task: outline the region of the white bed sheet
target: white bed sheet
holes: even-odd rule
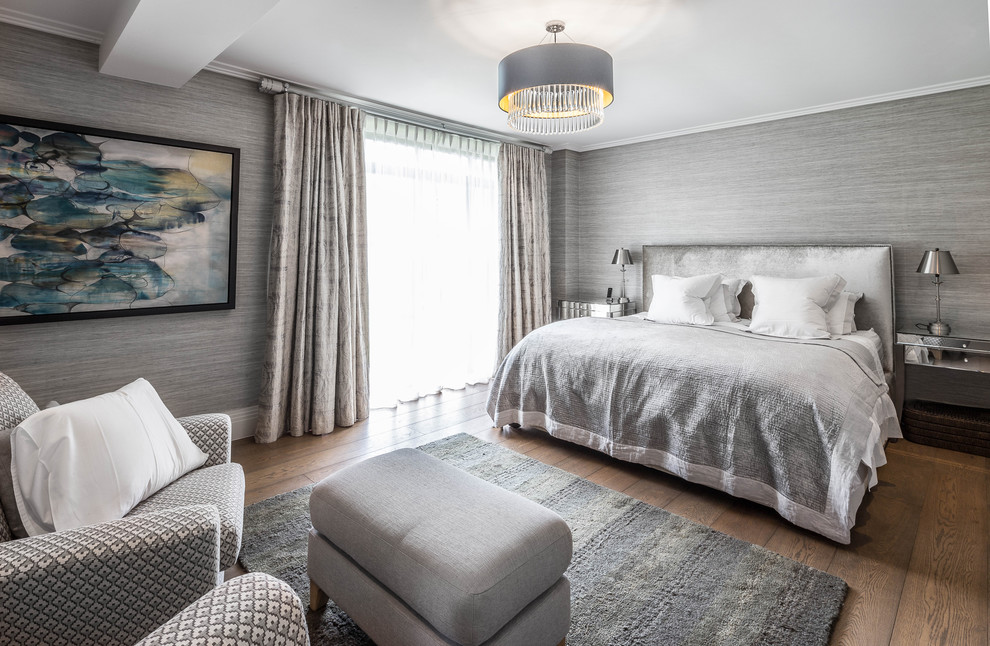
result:
[[[883,342],[877,333],[873,330],[858,330],[842,337],[873,348],[879,358],[883,359]],[[748,331],[750,322],[750,319],[741,319],[736,322],[716,322],[710,326],[716,328],[723,328],[741,331]],[[635,319],[646,319],[646,312],[640,312],[638,313],[618,318]],[[831,338],[835,339],[841,337],[833,335]]]

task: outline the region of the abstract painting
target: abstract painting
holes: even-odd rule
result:
[[[0,325],[58,320],[234,308],[238,149],[38,121],[0,115]]]

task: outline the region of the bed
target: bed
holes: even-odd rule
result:
[[[651,275],[693,276],[716,272],[739,277],[761,275],[800,278],[836,273],[846,279],[846,289],[865,294],[855,307],[857,333],[827,339],[801,340],[754,335],[742,324],[720,323],[710,326],[658,324],[638,316],[615,319],[582,318],[556,322],[534,331],[513,348],[497,369],[490,386],[487,408],[496,426],[513,425],[543,430],[556,437],[601,451],[617,458],[653,467],[770,507],[791,522],[841,543],[848,543],[863,496],[877,481],[877,469],[885,463],[884,446],[887,439],[901,436],[890,392],[893,382],[894,309],[891,249],[889,245],[695,245],[643,247],[644,304],[653,298]],[[749,285],[739,295],[742,318],[749,318],[754,303]]]

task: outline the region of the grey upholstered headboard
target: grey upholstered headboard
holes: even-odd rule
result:
[[[855,308],[857,329],[874,329],[883,342],[883,367],[889,373],[893,373],[893,350],[895,329],[892,250],[889,245],[658,245],[643,246],[643,303],[646,308],[652,299],[652,274],[688,276],[719,272],[729,276],[744,277],[759,275],[800,278],[836,273],[847,280],[846,290],[865,293]],[[743,316],[749,318],[753,305],[752,289],[748,284],[740,296]]]

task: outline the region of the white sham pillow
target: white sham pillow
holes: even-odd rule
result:
[[[854,317],[855,313],[855,305],[863,296],[863,292],[854,292],[842,291],[827,313],[827,321],[828,329],[831,335],[846,335],[856,331],[855,321]]]
[[[843,278],[834,274],[830,276],[807,278],[782,278],[762,276],[751,276],[755,301],[750,328],[752,332],[765,335],[803,339],[828,338],[830,334],[828,328],[827,311],[837,300],[846,282]]]
[[[746,283],[747,279],[733,278],[722,276],[720,289],[714,290],[710,298],[706,299],[706,303],[716,322],[738,322],[741,311],[741,306],[738,297]]]
[[[707,303],[721,283],[721,274],[712,274],[685,278],[663,275],[652,275],[653,295],[646,318],[659,323],[674,324],[711,325],[714,321],[714,317],[708,309]]]
[[[187,433],[171,414],[151,385],[143,378],[114,392],[40,411],[26,418],[12,433],[12,471],[15,499],[25,530],[32,536],[121,518],[141,501],[189,471],[202,465],[208,457],[190,439]]]

